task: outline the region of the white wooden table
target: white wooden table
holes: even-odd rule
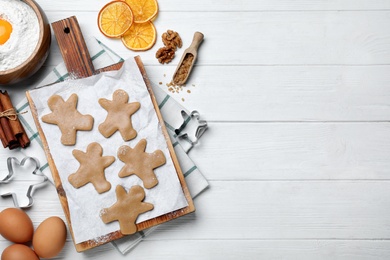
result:
[[[184,92],[172,96],[189,109],[197,109],[208,122],[210,127],[191,156],[210,182],[210,188],[195,200],[197,212],[163,225],[130,253],[122,257],[110,244],[79,254],[75,252],[70,236],[58,259],[197,259],[390,259],[390,0],[384,0],[294,0],[195,1],[159,0],[160,12],[155,23],[159,37],[156,46],[150,51],[138,53],[127,50],[119,40],[110,40],[101,35],[96,24],[97,11],[109,0],[58,1],[38,0],[51,23],[76,14],[84,34],[96,36],[125,58],[140,54],[152,82],[168,83],[180,57],[168,65],[160,65],[154,57],[156,50],[162,46],[160,35],[169,28],[178,31],[183,38],[185,47],[189,45],[195,31],[202,31],[206,37],[200,48],[198,62],[188,86],[192,94]],[[64,217],[54,187],[49,185],[35,193],[36,204],[27,211],[36,226],[44,219],[53,215]],[[15,102],[21,99],[25,90],[35,86],[61,59],[54,37],[50,57],[41,71],[26,83],[7,89]],[[0,149],[0,169],[4,175],[7,153]],[[9,199],[0,199],[0,210],[13,205]],[[10,244],[0,237],[0,251]]]

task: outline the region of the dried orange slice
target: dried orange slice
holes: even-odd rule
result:
[[[112,38],[120,37],[130,28],[133,23],[134,17],[130,6],[123,1],[114,1],[105,5],[100,11],[98,15],[98,26],[101,32],[106,36]]]
[[[126,33],[122,37],[122,42],[128,49],[136,51],[143,51],[152,48],[156,41],[156,30],[154,24],[150,21],[143,23],[134,23]]]
[[[156,0],[124,0],[131,8],[133,12],[134,16],[134,22],[137,23],[143,23],[150,20],[156,16],[158,11],[158,4]]]

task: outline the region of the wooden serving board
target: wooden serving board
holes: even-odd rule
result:
[[[80,78],[88,77],[106,71],[119,70],[124,63],[118,63],[102,69],[96,70],[94,68],[76,17],[75,16],[52,23],[52,27],[54,32],[68,72]],[[187,207],[137,224],[138,231],[140,231],[165,222],[179,217],[195,211],[195,208],[181,169],[166,128],[144,67],[140,57],[138,55],[135,60],[142,75],[156,112],[164,135],[167,141],[167,145],[185,196],[188,203]],[[56,165],[51,156],[47,141],[39,122],[35,105],[28,91],[26,95],[40,136],[42,140],[46,155],[53,177],[59,198],[61,203],[68,223],[68,227],[73,238],[74,238],[67,197],[65,192],[62,186],[62,182],[57,169]],[[123,237],[119,230],[98,238],[80,243],[75,245],[77,251],[81,252]]]

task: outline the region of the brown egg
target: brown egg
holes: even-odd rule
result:
[[[1,260],[23,260],[27,259],[32,260],[39,260],[38,256],[35,253],[32,249],[25,245],[19,244],[13,244],[5,249],[2,253],[1,258]]]
[[[31,241],[33,236],[34,230],[32,222],[28,215],[24,211],[20,209],[14,208],[7,208],[0,213],[0,234],[5,238],[13,242],[18,243],[25,243]]]
[[[57,217],[50,217],[42,222],[38,227],[35,232],[33,239],[33,247],[35,252],[39,257],[46,258],[50,258],[54,257],[60,253],[65,244],[67,233],[65,224],[61,218]]]

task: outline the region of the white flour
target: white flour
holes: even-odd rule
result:
[[[0,18],[11,23],[13,30],[10,37],[7,42],[0,46],[0,71],[14,68],[20,65],[30,57],[37,45],[39,38],[39,22],[36,14],[32,8],[22,1],[18,0],[0,0]]]

